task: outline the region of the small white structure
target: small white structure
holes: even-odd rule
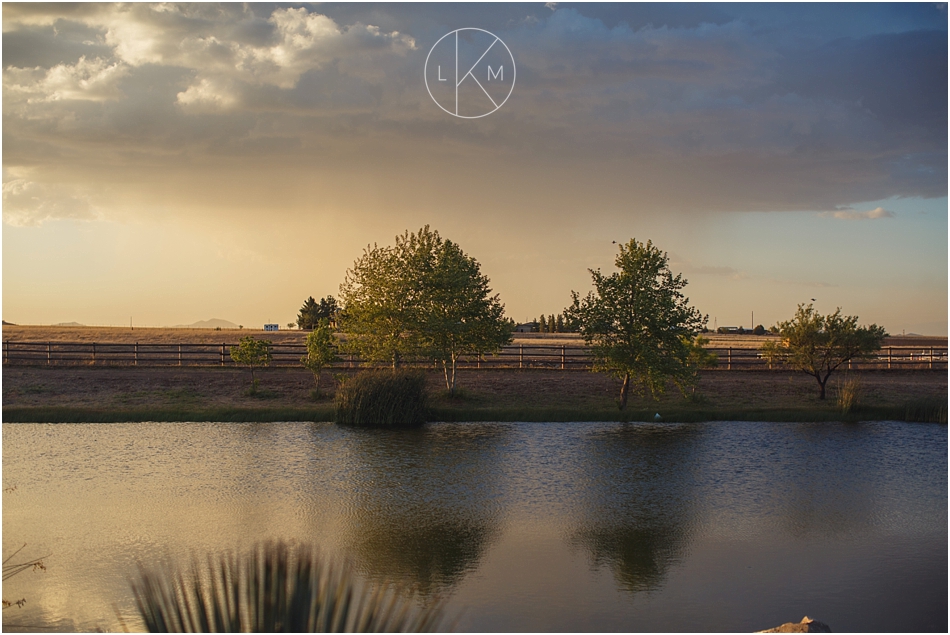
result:
[[[278,331],[279,329],[279,325],[277,324],[264,324],[264,331]]]

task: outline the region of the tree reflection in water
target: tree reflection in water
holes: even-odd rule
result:
[[[441,595],[451,591],[467,573],[476,569],[482,556],[499,533],[500,519],[497,471],[508,427],[496,424],[469,424],[454,426],[447,424],[409,431],[354,430],[348,444],[358,483],[347,511],[345,544],[360,569],[370,578],[398,581],[424,596]]]
[[[670,567],[685,555],[693,528],[696,511],[692,500],[701,427],[684,424],[630,424],[616,428],[594,432],[589,435],[586,451],[589,488],[582,500],[578,523],[568,538],[571,544],[586,550],[595,568],[609,566],[621,587],[633,593],[660,589]]]

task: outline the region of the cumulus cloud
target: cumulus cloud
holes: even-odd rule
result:
[[[5,97],[26,99],[27,103],[47,102],[65,100],[101,101],[118,99],[122,95],[117,84],[130,73],[128,67],[120,62],[111,63],[99,58],[88,60],[83,56],[74,64],[58,64],[47,70],[39,68],[9,68],[4,71],[3,82]]]
[[[843,220],[872,220],[886,218],[891,218],[896,215],[880,206],[871,210],[865,211],[859,211],[851,209],[843,209],[832,212],[825,212],[820,215]]]

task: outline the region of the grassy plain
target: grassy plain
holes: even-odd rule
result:
[[[128,343],[203,344],[236,343],[243,337],[248,335],[282,344],[305,344],[308,332],[297,330],[283,330],[275,332],[265,332],[260,329],[227,329],[219,330],[203,328],[113,327],[4,325],[2,331],[3,341]],[[759,348],[762,344],[776,336],[732,335],[710,334],[705,335],[713,348],[724,348],[729,347],[747,349]],[[513,343],[577,346],[584,346],[583,340],[576,334],[565,333],[549,334],[532,333],[528,334],[515,334]],[[947,346],[948,337],[914,336],[891,336],[885,342],[884,346]]]
[[[859,408],[845,417],[836,409],[835,394],[848,375],[833,375],[827,401],[818,400],[815,380],[801,373],[781,371],[704,371],[695,390],[685,397],[673,388],[658,402],[642,397],[632,398],[625,413],[614,405],[620,384],[607,376],[582,371],[494,369],[486,370],[465,369],[459,372],[460,395],[451,399],[445,392],[441,372],[429,372],[428,383],[434,415],[441,420],[561,420],[651,420],[658,411],[665,420],[773,420],[902,419],[910,406],[929,408],[940,401],[946,418],[947,371],[863,371],[850,374],[860,382]],[[183,421],[206,420],[233,421],[332,420],[332,396],[337,382],[329,372],[324,375],[323,395],[315,399],[312,375],[302,368],[271,368],[258,371],[262,389],[255,395],[246,394],[251,381],[246,370],[230,367],[185,367],[27,366],[6,365],[3,369],[3,421],[131,421],[154,420]],[[280,331],[159,328],[23,326],[4,325],[4,341],[138,342],[143,343],[234,343],[247,334],[281,343],[305,343],[306,332],[292,330]],[[573,334],[522,334],[515,342],[582,346],[582,340]],[[758,348],[766,337],[712,335],[711,347]],[[884,345],[946,346],[947,338],[894,337]]]
[[[827,401],[818,401],[816,381],[804,374],[782,371],[704,371],[694,392],[685,397],[673,388],[658,402],[642,397],[632,398],[625,413],[614,405],[620,387],[616,380],[589,371],[531,370],[463,370],[459,378],[460,396],[448,397],[440,372],[432,371],[427,378],[435,418],[448,421],[651,420],[658,411],[665,420],[821,420],[902,419],[908,405],[943,401],[946,417],[947,375],[945,371],[863,371],[850,374],[861,383],[860,408],[845,417],[836,409],[835,394],[847,375],[832,378]],[[184,421],[207,420],[229,421],[332,420],[332,396],[337,380],[325,375],[322,396],[315,399],[312,374],[301,368],[271,368],[257,371],[261,388],[255,396],[246,394],[251,381],[247,370],[228,367],[74,367],[8,366],[3,369],[3,421]]]

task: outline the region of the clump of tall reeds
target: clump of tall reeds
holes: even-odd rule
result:
[[[335,422],[339,424],[369,427],[400,427],[421,425],[427,420],[427,394],[425,386],[425,375],[422,371],[409,369],[363,371],[344,381],[337,390]]]
[[[132,584],[137,606],[148,632],[431,632],[439,629],[443,616],[442,604],[419,609],[397,589],[387,586],[370,587],[359,584],[350,568],[322,560],[311,547],[262,542],[240,557],[234,554],[210,555],[204,563],[195,558],[188,573],[166,567],[158,572],[141,569],[139,580]]]
[[[858,407],[861,395],[861,386],[859,381],[853,378],[849,378],[839,385],[837,393],[837,405],[840,411],[844,414],[848,414],[854,412]]]
[[[948,423],[948,403],[946,397],[929,397],[907,402],[904,407],[904,420],[910,422],[941,423]]]

